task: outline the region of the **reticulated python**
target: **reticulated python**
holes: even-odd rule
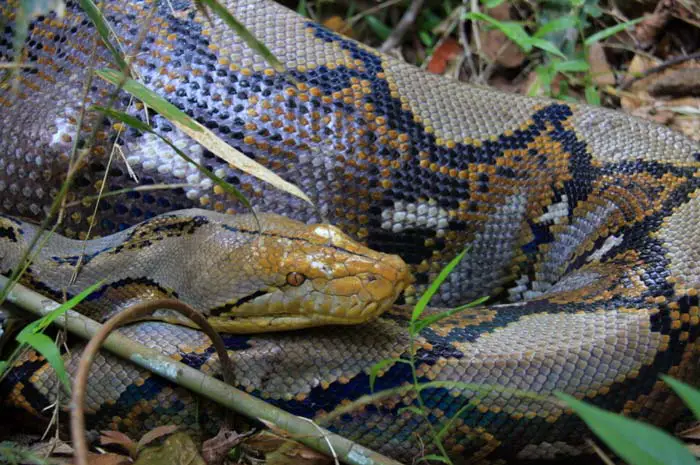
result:
[[[311,194],[324,217],[377,252],[399,253],[415,275],[419,293],[445,263],[470,244],[471,250],[432,303],[455,305],[487,294],[506,303],[455,315],[422,332],[418,354],[420,380],[447,380],[498,385],[546,394],[556,390],[577,394],[598,405],[668,426],[680,409],[657,375],[664,372],[691,382],[697,378],[698,292],[700,285],[700,145],[665,128],[604,109],[506,95],[429,75],[326,30],[271,2],[226,1],[227,6],[289,69],[283,76],[273,71],[215,16],[210,23],[186,2],[108,2],[104,14],[133,61],[138,78],[231,144]],[[95,30],[71,1],[65,19],[42,18],[34,23],[26,44],[26,61],[35,66],[22,71],[19,92],[0,92],[0,188],[4,213],[38,221],[66,171],[67,156],[75,140],[88,68],[109,66],[110,55],[100,47],[95,64],[90,62]],[[239,386],[292,412],[322,421],[324,413],[369,392],[368,370],[378,360],[407,354],[407,315],[393,310],[368,324],[249,336],[228,336]],[[105,236],[164,212],[197,206],[234,214],[243,209],[152,135],[105,126],[88,165],[81,170],[73,190],[76,199],[96,194],[106,174],[107,191],[136,186],[124,162],[138,175],[140,184],[187,183],[187,188],[133,192],[104,199],[100,204],[95,232]],[[460,418],[445,445],[456,458],[543,458],[581,452],[586,429],[578,419],[553,404],[493,391]],[[160,421],[205,428],[214,418],[187,393],[105,354],[91,379],[92,427],[138,432]],[[329,427],[380,452],[408,461],[422,452],[417,438],[428,435],[425,420],[398,409],[415,401],[409,396],[392,398],[341,417]],[[149,114],[149,124],[213,171],[241,189],[260,210],[280,213],[303,221],[320,220],[312,208],[235,170],[190,140],[159,115]],[[152,321],[127,328],[123,332],[203,370],[215,370],[216,361],[209,343],[197,330]],[[31,353],[0,388],[8,404],[37,413],[54,398],[56,381],[44,361]],[[105,291],[116,302],[131,290],[158,295],[180,292],[160,283],[146,264],[129,267],[129,250],[97,255],[95,260],[109,259],[118,279]],[[423,392],[434,423],[452,417],[475,393],[459,389],[430,389]],[[69,210],[61,231],[70,238],[83,235],[94,207],[78,203]],[[395,363],[378,378],[376,389],[395,387],[411,380],[407,366]],[[1,4],[2,18],[11,20],[0,41],[0,55],[10,57],[14,5]],[[87,90],[88,103],[105,104],[112,88],[96,78]],[[204,252],[189,256],[193,266],[212,271],[219,257]],[[50,294],[59,292],[64,284],[43,280],[30,269],[34,284]],[[2,251],[10,250],[13,220],[2,220]],[[140,50],[129,50],[139,36],[142,18],[151,18]],[[170,240],[182,240],[187,228],[161,231]],[[114,141],[125,156],[106,163]],[[173,266],[157,270],[169,278],[185,269]],[[145,120],[143,109],[136,105],[128,111]],[[130,98],[123,94],[117,105],[126,109]],[[63,248],[53,255],[75,261]],[[287,286],[306,280],[293,274]],[[266,298],[250,288],[251,300]],[[89,112],[85,127],[97,118]]]

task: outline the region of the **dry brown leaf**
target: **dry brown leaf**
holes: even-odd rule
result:
[[[597,86],[601,87],[611,85],[609,86],[615,85],[615,77],[612,69],[607,60],[603,46],[600,42],[596,42],[590,46],[588,60],[592,75],[592,79]]]
[[[700,423],[698,423],[693,426],[685,430],[678,433],[678,436],[683,439],[687,439],[700,440]]]
[[[693,95],[700,95],[700,63],[689,61],[685,61],[660,72],[652,73],[633,83],[621,98],[621,105],[628,112],[634,115],[666,125],[684,134],[691,139],[700,140],[700,117],[695,110],[700,108],[700,99]],[[630,77],[643,74],[660,63],[637,54],[629,65]],[[670,95],[678,97],[669,99]]]
[[[515,83],[511,80],[499,74],[495,74],[489,79],[488,84],[489,86],[501,90],[505,92],[514,93],[519,93],[523,91],[523,84],[519,83]]]
[[[657,103],[658,104],[650,105],[640,106],[628,112],[632,115],[655,122],[662,125],[667,125],[674,119],[674,114],[672,111],[661,109],[661,105]]]
[[[242,442],[249,434],[244,433],[240,434],[227,428],[222,427],[214,438],[206,440],[202,445],[202,457],[208,465],[216,465],[221,464],[228,455],[229,451]]]
[[[676,115],[673,120],[671,127],[692,139],[700,142],[700,117],[696,115],[694,116],[680,116]],[[695,108],[700,108],[700,100],[697,100]]]
[[[164,436],[174,433],[178,427],[175,425],[166,425],[164,426],[157,427],[143,435],[143,436],[138,442],[138,450],[149,444],[155,440]]]
[[[88,452],[88,465],[124,465],[132,463],[129,457],[118,454],[111,453],[99,454]]]
[[[105,445],[119,445],[127,451],[131,457],[136,457],[138,450],[137,444],[130,437],[123,433],[116,431],[102,431],[100,438],[100,444]]]
[[[498,64],[507,68],[515,68],[521,65],[526,58],[526,54],[502,32],[497,29],[489,29],[491,30],[480,29],[479,35],[482,46],[481,51],[489,58]],[[512,20],[510,13],[510,2],[504,2],[496,7],[486,10],[486,14],[500,21],[508,21]]]
[[[435,48],[426,68],[430,73],[442,75],[446,73],[450,64],[454,62],[462,54],[463,50],[462,46],[453,37],[449,37],[444,40]]]
[[[333,463],[333,460],[329,457],[288,438],[280,436],[270,432],[263,431],[250,438],[245,441],[245,445],[250,448],[265,455],[265,463],[268,465],[325,465]]]
[[[654,96],[668,96],[675,97],[700,96],[700,67],[696,68],[672,69],[668,72],[663,74],[648,86],[648,92]]]
[[[633,94],[636,98],[632,98],[625,95],[621,96],[621,105],[624,110],[631,111],[637,109],[642,105],[642,102],[648,102],[653,100],[645,90],[649,84],[649,76],[638,81],[634,82],[628,90],[628,94]],[[659,64],[658,60],[654,60],[642,55],[638,54],[633,57],[628,68],[628,75],[625,79],[630,79],[642,74],[647,70]]]
[[[672,16],[672,9],[674,2],[673,0],[660,0],[655,9],[654,13],[645,17],[642,21],[635,26],[633,33],[639,45],[643,48],[647,48],[655,43],[659,34],[663,32],[666,25]]]
[[[353,30],[346,22],[343,18],[337,15],[334,15],[324,20],[322,24],[325,27],[337,33],[342,34],[348,37],[353,37]]]
[[[71,445],[59,439],[52,438],[47,440],[38,442],[32,445],[29,450],[36,455],[41,456],[72,456],[74,451]]]

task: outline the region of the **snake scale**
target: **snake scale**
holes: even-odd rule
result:
[[[495,304],[455,314],[423,331],[416,343],[419,379],[497,385],[546,395],[560,389],[596,405],[663,426],[672,425],[682,407],[657,376],[666,373],[692,383],[697,380],[700,265],[700,145],[666,128],[602,108],[508,95],[434,76],[331,32],[271,1],[227,0],[223,3],[288,69],[282,74],[272,69],[217,17],[207,18],[186,1],[106,1],[103,13],[142,82],[241,151],[303,189],[316,203],[316,209],[235,169],[198,145],[166,120],[120,94],[115,104],[144,121],[217,175],[239,188],[260,211],[281,214],[306,223],[327,219],[358,242],[380,253],[400,255],[416,279],[411,285],[398,260],[388,266],[408,296],[422,291],[448,261],[470,244],[470,250],[432,300],[435,305],[457,305],[488,294]],[[95,205],[78,201],[99,191],[154,185],[154,189],[109,196],[100,201],[93,232],[112,245],[88,249],[90,262],[108,261],[113,280],[103,293],[116,305],[128,295],[172,295],[189,278],[173,277],[187,268],[177,264],[149,268],[147,260],[132,266],[133,226],[149,230],[137,245],[146,256],[166,241],[182,244],[221,219],[218,213],[244,213],[243,207],[180,158],[155,135],[108,123],[99,129],[89,162],[78,172],[56,247],[46,258],[54,269],[76,261],[70,238],[84,238]],[[0,183],[1,203],[0,244],[6,269],[14,242],[27,241],[33,228],[10,217],[39,222],[63,178],[73,142],[82,147],[96,115],[88,111],[81,136],[77,130],[85,93],[89,104],[107,104],[112,86],[96,78],[85,88],[89,68],[110,66],[110,54],[101,46],[92,54],[96,31],[75,1],[70,0],[63,20],[51,15],[33,21],[26,42],[19,88],[0,91]],[[475,407],[461,412],[444,444],[456,461],[543,459],[585,453],[586,426],[559,405],[498,390],[479,397],[467,388],[424,389],[428,420],[400,407],[415,404],[414,395],[396,395],[347,413],[327,423],[329,429],[407,463],[424,452],[421,440],[429,436],[427,420],[439,425],[471,400]],[[391,308],[379,318],[357,326],[336,326],[250,335],[226,335],[238,386],[291,412],[323,422],[324,415],[369,392],[369,368],[379,360],[408,355],[407,314]],[[201,408],[193,395],[105,353],[97,360],[88,394],[91,427],[137,433],[160,423],[175,423],[194,431],[215,421],[215,409]],[[144,322],[122,329],[123,333],[202,370],[216,373],[217,361],[207,339],[194,329],[162,322]],[[57,383],[45,361],[32,352],[20,361],[0,388],[5,404],[37,415],[54,399]],[[247,289],[248,304],[270,293],[309,288],[305,271],[278,266],[274,283]],[[212,293],[228,282],[208,248],[191,248],[185,257],[194,270],[208,270]],[[382,390],[410,383],[410,369],[398,362],[382,370],[375,389]],[[6,26],[0,38],[0,57],[11,59],[15,1],[0,4]],[[36,264],[29,269],[29,283],[53,296],[65,283],[51,282]],[[296,223],[280,239],[294,242],[309,231]],[[179,216],[167,213],[187,208],[205,208]],[[334,248],[331,239],[307,247]],[[364,286],[383,279],[363,274]],[[114,143],[118,147],[113,162],[107,162]],[[162,184],[179,184],[174,189],[155,189]]]

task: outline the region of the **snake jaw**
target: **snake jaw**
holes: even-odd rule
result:
[[[322,325],[347,325],[364,323],[377,317],[390,308],[402,292],[413,280],[408,267],[400,257],[374,251],[356,242],[334,227],[326,225],[306,225],[273,215],[264,215],[264,236],[246,243],[245,260],[231,260],[238,270],[248,268],[258,284],[248,283],[246,294],[230,298],[211,313],[210,322],[219,330],[229,332],[251,332],[289,330]]]

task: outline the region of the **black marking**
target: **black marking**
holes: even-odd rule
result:
[[[209,312],[211,316],[218,316],[223,313],[227,313],[245,303],[253,300],[269,293],[268,291],[258,290],[250,294],[245,296],[239,299],[231,304],[227,304],[217,307],[213,309]]]
[[[168,297],[179,298],[179,294],[173,290],[167,289],[156,281],[146,277],[139,277],[137,278],[126,278],[106,284],[102,286],[86,298],[85,301],[95,301],[101,299],[105,293],[111,290],[115,290],[126,287],[130,285],[137,285],[141,287],[145,290],[149,288],[158,290]]]
[[[301,237],[287,236],[283,234],[273,233],[257,230],[247,230],[225,224],[221,224],[220,226],[228,231],[255,236],[259,235],[269,237],[283,238],[292,241],[299,241],[313,245],[319,245]],[[342,247],[335,245],[329,242],[323,244],[323,247],[326,247],[346,253],[350,255],[355,255],[370,259],[372,258],[360,253],[351,251],[350,251]]]
[[[4,227],[0,226],[0,238],[6,238],[11,242],[17,243],[18,241],[18,237],[16,233],[16,228],[12,227]],[[19,234],[22,234],[21,230]]]
[[[400,255],[407,264],[419,264],[424,260],[429,259],[432,255],[432,249],[425,246],[425,240],[436,238],[436,233],[435,229],[423,228],[411,228],[398,232],[391,232],[379,228],[371,230],[367,240],[367,247],[384,253]]]

